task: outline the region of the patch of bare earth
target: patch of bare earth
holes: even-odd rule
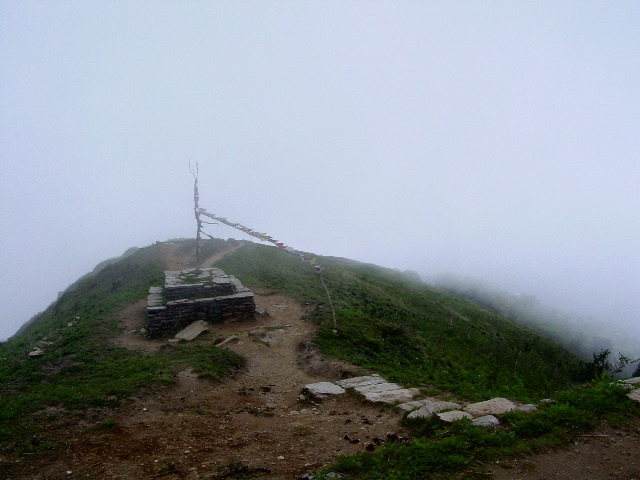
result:
[[[488,470],[487,478],[498,480],[606,480],[611,479],[640,480],[640,419],[620,429],[615,429],[604,426],[589,434],[579,436],[571,446],[550,452],[512,460],[504,460],[497,462]]]
[[[250,477],[269,479],[295,479],[302,473],[330,463],[335,455],[356,453],[375,446],[389,435],[404,433],[399,425],[400,415],[389,408],[364,403],[358,398],[348,395],[315,403],[303,403],[299,398],[302,387],[308,383],[338,379],[346,371],[359,373],[355,368],[337,361],[327,360],[316,354],[310,346],[315,326],[302,319],[304,308],[289,297],[256,291],[256,303],[269,314],[258,320],[216,325],[196,342],[210,342],[235,336],[239,339],[227,347],[246,357],[247,370],[222,384],[200,379],[190,371],[181,372],[176,385],[156,388],[136,396],[118,408],[99,412],[99,416],[81,426],[67,424],[46,434],[67,446],[62,453],[55,456],[31,456],[21,475],[16,475],[14,479],[136,479],[149,478],[186,479],[221,478],[234,469]],[[124,329],[138,330],[144,319],[144,305],[138,302],[124,310],[119,319]],[[151,353],[165,342],[157,341],[150,342],[135,334],[126,332],[119,340],[127,339],[123,345]],[[115,419],[115,427],[103,430],[87,428],[106,418]]]
[[[187,251],[185,251],[183,246],[179,243],[164,242],[160,242],[155,245],[158,250],[158,256],[160,260],[165,266],[166,270],[180,270],[194,268],[195,256],[195,247]],[[207,258],[202,261],[202,267],[209,267],[219,260],[232,253],[243,245],[244,241],[240,241],[234,245],[231,245]]]

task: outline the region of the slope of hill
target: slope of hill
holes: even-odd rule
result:
[[[83,277],[18,335],[0,347],[0,474],[7,478],[136,478],[172,475],[176,478],[295,478],[294,473],[323,466],[336,454],[356,454],[369,439],[406,435],[393,409],[362,405],[356,397],[315,405],[298,404],[298,393],[305,382],[337,379],[342,375],[371,370],[408,386],[422,387],[429,395],[440,394],[471,400],[505,395],[519,400],[538,399],[571,384],[583,374],[584,363],[529,330],[464,299],[427,287],[413,275],[344,259],[325,257],[325,280],[337,310],[337,332],[334,328],[324,289],[309,266],[278,248],[214,239],[204,243],[202,257],[238,278],[257,293],[257,303],[268,311],[274,327],[273,343],[256,341],[252,333],[262,321],[218,326],[208,335],[189,345],[146,340],[139,334],[144,320],[144,301],[149,286],[162,283],[162,270],[188,268],[193,258],[194,241],[178,241],[139,249]],[[215,348],[214,341],[236,335],[240,340],[226,349]],[[45,355],[32,359],[26,354],[40,347]]]
[[[436,290],[416,280],[412,275],[372,265],[328,257],[320,258],[327,268],[325,278],[338,314],[338,332],[334,335],[325,294],[313,271],[293,257],[277,249],[248,243],[237,253],[222,260],[219,265],[226,271],[239,277],[247,284],[260,285],[294,295],[301,301],[317,305],[312,315],[320,326],[317,343],[324,353],[344,359],[365,367],[375,368],[397,380],[414,386],[434,385],[471,398],[511,395],[524,399],[547,394],[580,378],[584,365],[571,354],[534,332],[461,297]]]

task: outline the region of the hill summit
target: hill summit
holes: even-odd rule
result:
[[[195,241],[159,242],[105,263],[67,289],[58,300],[0,348],[0,440],[1,444],[0,471],[6,478],[34,478],[35,473],[54,478],[141,478],[173,475],[177,478],[295,478],[301,472],[323,466],[336,454],[351,454],[409,434],[394,410],[374,403],[363,403],[357,393],[319,403],[299,396],[304,385],[374,373],[425,396],[470,402],[505,396],[522,403],[543,398],[582,379],[585,363],[533,331],[462,298],[422,283],[416,275],[340,258],[317,256],[325,267],[323,278],[334,302],[337,321],[335,326],[325,292],[315,270],[280,249],[247,242],[214,239],[202,242],[203,267],[222,270],[252,291],[261,316],[216,322],[192,343],[148,338],[147,298],[150,287],[166,283],[165,272],[192,268]],[[33,454],[29,465],[19,461],[24,454]]]

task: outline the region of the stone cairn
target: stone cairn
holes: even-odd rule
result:
[[[234,277],[225,274],[222,270],[215,268],[204,268],[197,270],[165,271],[165,287],[150,287],[147,308],[147,335],[151,338],[164,338],[172,336],[177,332],[196,321],[201,320],[211,323],[224,323],[255,318],[256,310],[254,294]]]

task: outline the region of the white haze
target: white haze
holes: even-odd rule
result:
[[[640,322],[639,188],[640,182],[640,4],[635,1],[442,2],[438,1],[294,1],[247,2],[91,1],[0,2],[0,205],[1,299],[0,338],[10,337],[23,322],[55,300],[57,293],[105,259],[158,240],[194,236],[189,160],[200,164],[201,203],[207,210],[267,233],[298,249],[417,271],[428,280],[445,271],[485,279],[509,291],[534,294],[544,302],[586,313],[638,337]],[[225,226],[211,226],[213,236],[243,238]]]

